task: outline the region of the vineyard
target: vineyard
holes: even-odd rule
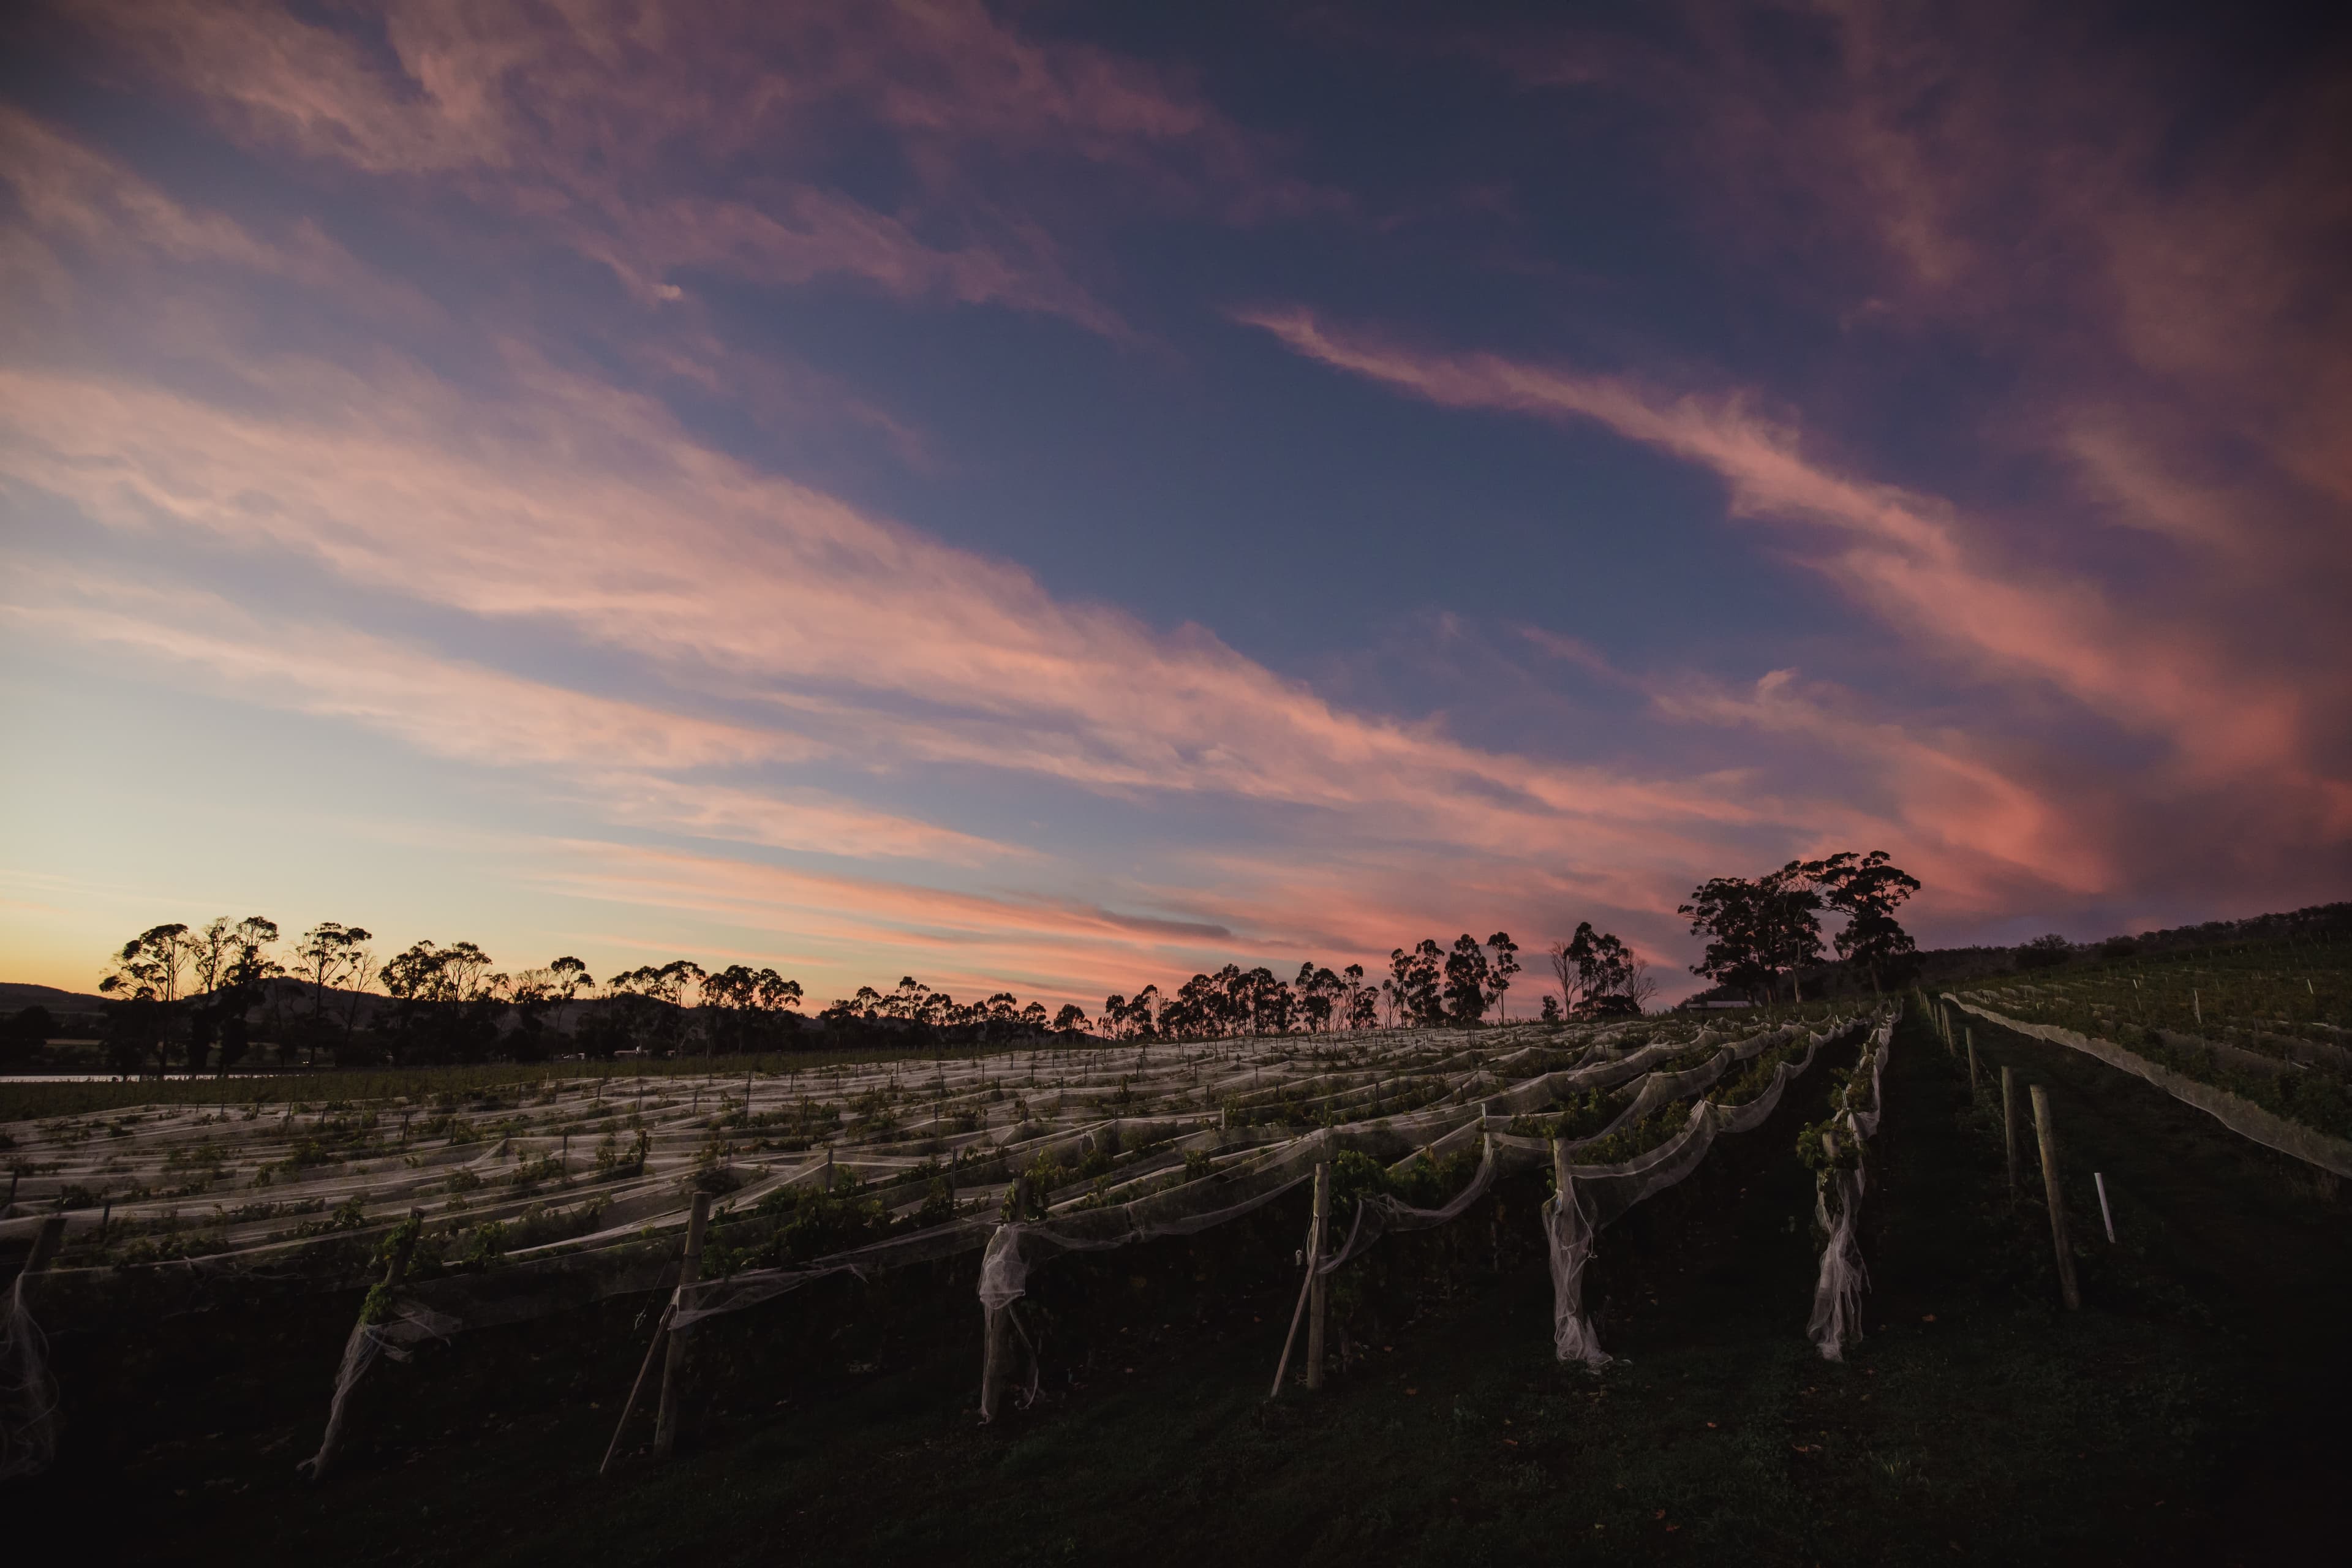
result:
[[[990,1520],[984,1561],[1068,1561],[1091,1550],[1058,1510],[1002,1510],[987,1489],[1043,1471],[1150,1512],[1136,1488],[1160,1465],[1226,1474],[1229,1489],[1298,1464],[1291,1506],[1329,1513],[1363,1465],[1392,1465],[1424,1415],[1451,1499],[1422,1497],[1412,1556],[1451,1557],[1456,1522],[1511,1558],[1519,1526],[1580,1499],[1578,1529],[1633,1561],[1706,1542],[1764,1560],[1810,1560],[1846,1530],[1788,1517],[1782,1493],[1928,1509],[1916,1527],[1955,1533],[1990,1491],[2041,1496],[2031,1452],[2183,1409],[2173,1384],[2154,1405],[2111,1385],[2119,1364],[2195,1381],[2194,1361],[2143,1336],[2072,1326],[2004,1352],[2061,1398],[2055,1412],[1992,1409],[1903,1317],[1916,1287],[1965,1245],[1998,1262],[1919,1314],[2050,1321],[2049,1243],[2017,1200],[1954,1203],[1952,1173],[1987,1160],[1971,1058],[2022,1050],[2039,1079],[2081,1073],[2102,1113],[2128,1078],[1982,1016],[2029,1026],[2115,980],[2105,971],[1906,1003],[1906,1021],[1852,1005],[1690,1019],[1010,1048],[940,1060],[733,1063],[730,1071],[481,1068],[371,1084],[403,1092],[301,1100],[272,1094],[68,1110],[11,1121],[9,1243],[50,1252],[16,1283],[10,1456],[35,1489],[190,1464],[225,1476],[193,1509],[226,1525],[247,1488],[284,1493],[286,1530],[331,1529],[352,1508],[389,1522],[424,1474],[482,1531],[500,1514],[485,1486],[554,1498],[612,1484],[626,1555],[662,1555],[673,1527],[756,1551],[746,1515],[662,1524],[697,1486],[721,1486],[881,1561],[954,1551],[960,1518]],[[2102,1323],[2163,1264],[2124,1250],[2085,1264],[2086,1323]],[[2238,1002],[2229,1027],[2326,1046],[2329,1017]],[[1381,1535],[1360,1496],[1315,1536],[1317,1561]],[[1742,1434],[1728,1471],[1681,1452],[1684,1432]],[[2178,1471],[2212,1459],[2187,1437],[2150,1451]],[[131,1444],[124,1415],[137,1409],[183,1436]],[[1969,1542],[2061,1540],[1978,1519]],[[1959,1441],[1991,1447],[1936,1469],[1918,1456]],[[1117,1532],[1125,1555],[1158,1560],[1148,1538]],[[884,1526],[908,1484],[929,1500]],[[486,1542],[435,1536],[453,1562]]]
[[[2202,952],[2177,963],[2121,961],[2045,977],[2022,976],[1957,993],[1958,1004],[1991,1022],[2031,1028],[2157,1083],[2249,1136],[2341,1175],[2352,1175],[2352,942],[2341,939],[2263,943]]]

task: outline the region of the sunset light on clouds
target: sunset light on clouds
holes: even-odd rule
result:
[[[777,965],[823,998],[898,979],[1080,1003],[1221,964],[1370,962],[1421,937],[1507,929],[1530,949],[1594,920],[1677,975],[1698,950],[1674,911],[1696,882],[1840,848],[1885,848],[1927,885],[1906,916],[1924,946],[2108,933],[2342,899],[2352,880],[2352,79],[2284,29],[1980,7],[1927,34],[1902,8],[1675,6],[1391,14],[1256,7],[394,4],[58,4],[11,16],[0,120],[0,691],[9,739],[0,878],[4,978],[89,990],[110,949],[151,923],[253,913],[478,943],[517,966],[577,951],[597,973],[677,955]]]

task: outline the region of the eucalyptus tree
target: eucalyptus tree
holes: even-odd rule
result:
[[[1708,936],[1709,943],[1694,973],[1747,990],[1760,988],[1769,996],[1779,975],[1788,975],[1791,1001],[1801,998],[1800,971],[1823,955],[1819,918],[1824,903],[1818,883],[1825,862],[1791,861],[1779,870],[1756,879],[1717,878],[1701,885],[1677,911],[1690,919],[1692,933]]]
[[[1377,989],[1365,984],[1362,965],[1351,964],[1342,973],[1348,977],[1349,994],[1347,1023],[1350,1030],[1368,1030],[1378,1027],[1380,994]]]
[[[1692,973],[1750,994],[1768,994],[1776,972],[1773,942],[1765,906],[1771,895],[1762,881],[1735,877],[1717,877],[1699,886],[1677,912],[1689,919],[1691,933],[1708,939],[1699,962],[1690,966]]]
[[[553,960],[547,970],[551,1026],[562,1033],[566,1015],[583,992],[593,993],[595,983],[585,963],[576,956],[565,955]]]
[[[308,1026],[304,1031],[312,1058],[329,1032],[329,1009],[331,998],[336,1003],[334,1022],[341,1024],[340,1037],[346,1045],[356,1025],[360,999],[373,967],[372,933],[364,928],[323,921],[297,938],[289,973],[310,990],[313,1004]],[[288,1043],[281,1040],[281,1056]]]
[[[268,994],[269,983],[285,973],[285,967],[267,952],[279,938],[279,927],[262,916],[248,916],[232,928],[228,961],[220,972],[211,1010],[216,1019],[220,1069],[225,1073],[243,1061],[249,1049],[249,1014]]]
[[[1486,946],[1493,950],[1494,956],[1489,966],[1486,1002],[1496,1009],[1499,1023],[1507,1021],[1505,1001],[1512,981],[1521,967],[1517,958],[1518,947],[1507,931],[1497,931],[1487,939]]]
[[[195,945],[184,922],[154,926],[133,937],[111,956],[111,969],[100,982],[99,991],[117,1004],[109,1009],[108,1043],[110,1055],[119,1071],[135,1071],[151,1054],[157,1072],[166,1071],[169,1037],[183,1008],[183,994]]]
[[[509,977],[494,971],[488,955],[473,942],[459,942],[442,949],[429,940],[421,940],[386,962],[378,975],[393,1003],[392,1021],[401,1052],[428,1059],[483,1060],[499,1044],[499,1023],[508,1006],[505,992]]]
[[[1446,954],[1434,939],[1423,939],[1415,947],[1408,963],[1405,1002],[1416,1024],[1428,1028],[1444,1025],[1446,1013],[1442,974]]]
[[[1459,1027],[1472,1027],[1483,1021],[1491,979],[1491,969],[1482,944],[1466,931],[1457,938],[1443,963],[1445,1018]]]
[[[1291,988],[1265,966],[1257,966],[1247,973],[1247,1017],[1253,1031],[1258,1034],[1286,1034],[1290,1031],[1296,999]]]
[[[1381,984],[1392,1026],[1414,1021],[1411,1003],[1414,961],[1412,955],[1401,946],[1392,950],[1389,957],[1389,975]]]
[[[1841,959],[1869,973],[1874,994],[1882,990],[1882,980],[1905,969],[1917,952],[1916,942],[1895,917],[1895,911],[1923,886],[1916,879],[1892,865],[1887,851],[1874,850],[1862,856],[1850,851],[1831,855],[1811,869],[1829,908],[1847,919],[1833,942]]]
[[[1561,980],[1563,1001],[1570,1015],[1578,1015],[1622,1010],[1622,1003],[1613,1004],[1609,999],[1623,996],[1635,960],[1627,946],[1612,933],[1598,931],[1590,921],[1582,921],[1569,942],[1554,946],[1553,964]]]

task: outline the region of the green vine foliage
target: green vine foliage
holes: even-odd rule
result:
[[[1833,1169],[1851,1170],[1859,1165],[1859,1145],[1840,1112],[1803,1128],[1798,1136],[1796,1148],[1799,1160],[1808,1169],[1819,1173]],[[1837,1152],[1834,1159],[1830,1155],[1823,1135],[1832,1132],[1836,1134]]]

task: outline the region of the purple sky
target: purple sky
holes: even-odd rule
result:
[[[120,4],[12,7],[0,39],[0,973],[87,989],[110,947],[152,922],[252,913],[483,945],[514,969],[576,952],[600,973],[671,956],[776,964],[821,998],[897,979],[1082,1002],[1220,964],[1370,959],[1423,936],[1509,929],[1530,951],[1591,919],[1676,973],[1696,950],[1671,911],[1696,881],[1822,850],[1885,848],[1927,884],[1910,913],[1926,943],[2095,935],[2352,896],[2352,37],[2290,10],[1959,6],[1923,31],[1914,6],[1465,8],[906,5]]]

